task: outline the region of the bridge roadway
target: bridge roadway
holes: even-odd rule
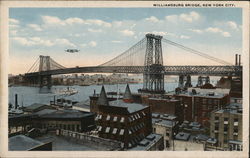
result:
[[[242,73],[242,66],[163,66],[164,75],[193,75],[212,76],[240,76]],[[41,76],[56,75],[62,74],[81,73],[124,73],[139,74],[144,72],[144,66],[95,66],[91,67],[79,67],[60,69],[45,71],[38,72],[28,73],[25,74],[26,77],[33,77],[41,75]]]

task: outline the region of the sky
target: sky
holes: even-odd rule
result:
[[[11,74],[19,74],[26,73],[40,55],[48,55],[57,62],[66,67],[85,66],[94,66],[99,65],[109,60],[122,53],[139,41],[144,38],[146,33],[153,33],[162,36],[167,39],[226,61],[234,64],[234,57],[235,53],[242,54],[242,10],[239,8],[10,8],[9,13],[9,55],[10,61],[9,70]],[[220,64],[186,52],[171,45],[163,44],[163,55],[164,65],[220,65]],[[80,49],[79,53],[68,53],[64,50],[73,48]]]

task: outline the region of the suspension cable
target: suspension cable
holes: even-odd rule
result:
[[[168,40],[164,38],[161,40],[166,43],[170,44],[182,49],[194,54],[198,55],[207,59],[213,60],[213,61],[226,65],[234,65],[226,61],[213,57],[209,55],[193,49],[187,47],[172,41]]]

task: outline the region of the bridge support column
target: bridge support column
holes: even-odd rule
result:
[[[39,85],[40,89],[46,86],[49,90],[51,89],[52,85],[52,79],[51,75],[41,76],[41,74],[38,78],[40,79],[38,79],[39,81]]]
[[[187,75],[186,78],[185,88],[192,87],[191,80],[191,76],[189,75]]]
[[[178,87],[182,89],[184,86],[184,75],[179,75],[179,82]]]
[[[143,75],[143,87],[142,91],[146,92],[155,93],[164,93],[164,71],[162,53],[162,49],[161,42],[162,36],[158,36],[151,34],[147,34],[146,37],[147,41],[145,57],[145,61],[144,63],[145,67]]]

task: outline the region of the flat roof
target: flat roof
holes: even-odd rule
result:
[[[175,137],[177,140],[181,140],[188,141],[189,138],[191,134],[183,132],[179,132]]]
[[[34,110],[41,107],[45,106],[49,106],[45,104],[35,103],[33,104],[31,104],[31,105],[24,108],[26,110]]]
[[[133,151],[146,151],[153,145],[160,140],[163,136],[159,134],[152,133],[138,143],[138,145],[128,150]]]
[[[24,135],[15,135],[17,136],[10,137],[9,140],[9,150],[14,151],[26,151],[38,146],[44,144],[44,143],[37,140],[31,138]]]
[[[167,127],[174,127],[175,126],[175,122],[177,121],[165,120],[152,118],[152,123],[155,124]]]
[[[41,115],[40,118],[79,118],[86,117],[92,115],[93,115],[93,113],[80,111],[71,109],[67,109],[63,110],[59,110],[48,114]]]
[[[88,99],[89,100],[82,101],[77,103],[71,106],[83,108],[90,109],[90,100]]]
[[[138,111],[139,111],[148,107],[149,106],[145,106],[141,104],[135,103],[127,103],[122,100],[113,100],[115,101],[110,101],[109,104],[109,106],[122,107],[128,108],[127,109],[129,113],[132,113]]]

